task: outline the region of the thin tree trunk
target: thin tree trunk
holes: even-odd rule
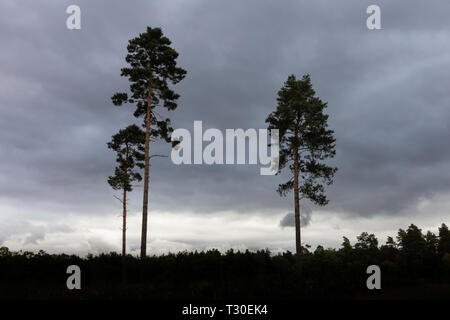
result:
[[[299,265],[301,262],[301,241],[300,218],[300,214],[299,191],[299,166],[298,151],[298,147],[294,147],[294,190],[295,212],[295,222],[296,244],[296,252],[297,258]],[[297,124],[295,130],[295,135],[298,140],[299,129]]]
[[[151,112],[151,96],[152,92],[151,81],[149,78],[148,83],[147,111],[146,118],[146,126],[145,149],[145,166],[144,185],[143,206],[142,223],[141,246],[141,259],[146,257],[147,233],[147,226],[148,204],[149,178],[149,148],[150,134]]]
[[[123,192],[123,218],[122,237],[122,256],[125,257],[126,253],[126,206],[127,196],[126,189],[124,189]]]
[[[124,189],[123,192],[123,213],[122,242],[122,280],[123,284],[126,284],[126,233],[126,213],[127,215],[126,206],[127,196],[126,189]]]
[[[126,282],[126,228],[127,206],[127,194],[126,185],[123,190],[123,197],[122,201],[123,205],[123,217],[122,238],[122,281],[125,286]],[[128,173],[128,169],[125,165],[124,171],[125,179],[127,178]],[[128,160],[129,154],[128,149],[128,145],[126,148],[126,153],[125,158],[127,162]]]

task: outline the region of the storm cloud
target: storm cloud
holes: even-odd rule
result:
[[[303,205],[301,208],[300,213],[300,225],[301,227],[305,227],[309,225],[311,220],[312,212],[311,208],[307,205]],[[284,228],[287,227],[294,227],[295,225],[295,216],[293,212],[290,212],[285,215],[280,221],[280,227]]]
[[[337,155],[330,163],[339,168],[334,184],[328,187],[329,205],[324,207],[311,206],[315,216],[328,212],[346,218],[403,217],[418,214],[420,202],[447,198],[450,191],[450,96],[448,90],[450,79],[450,24],[447,17],[450,5],[449,1],[375,1],[382,9],[382,30],[369,31],[366,27],[366,9],[373,1],[186,1],[75,1],[82,9],[82,30],[67,30],[65,9],[74,1],[19,1],[5,0],[0,6],[0,36],[2,40],[0,80],[0,221],[6,233],[0,236],[0,242],[7,241],[15,233],[24,235],[23,243],[40,243],[52,227],[67,218],[85,220],[92,216],[107,218],[115,215],[119,209],[105,180],[114,171],[114,157],[105,144],[117,130],[133,122],[142,123],[132,116],[133,106],[114,107],[109,99],[113,93],[127,89],[127,80],[120,77],[120,68],[124,67],[127,41],[145,30],[146,26],[160,26],[180,55],[177,62],[188,71],[187,78],[174,88],[181,96],[177,111],[162,113],[171,117],[174,127],[192,130],[194,120],[202,120],[204,128],[266,128],[265,118],[276,107],[276,94],[289,74],[302,75],[309,72],[318,96],[328,103],[329,125],[336,133]],[[168,157],[155,159],[152,164],[150,182],[150,212],[187,213],[206,218],[231,211],[244,219],[254,216],[266,217],[293,210],[292,194],[285,198],[279,197],[275,190],[288,176],[259,176],[259,166],[173,165]],[[8,222],[13,215],[31,223],[37,219],[49,225],[28,232],[29,226]],[[138,185],[130,200],[130,211],[139,212],[143,192]],[[152,153],[170,155],[170,147],[162,142],[152,145]],[[287,225],[288,216],[273,219]],[[97,244],[103,240],[89,240]]]

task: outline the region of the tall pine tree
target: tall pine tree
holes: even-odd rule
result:
[[[335,156],[335,143],[334,132],[328,129],[328,115],[324,114],[324,109],[328,106],[316,96],[312,86],[310,76],[306,74],[301,80],[297,80],[295,76],[291,74],[278,93],[278,108],[268,116],[265,122],[269,124],[269,129],[279,129],[280,147],[279,169],[288,167],[290,172],[289,180],[285,183],[278,186],[279,195],[286,196],[292,189],[294,193],[295,215],[296,249],[297,256],[300,263],[301,249],[300,212],[300,199],[305,198],[318,205],[325,206],[328,202],[325,192],[324,184],[331,184],[337,168],[327,166],[324,161]]]
[[[144,118],[145,136],[145,165],[141,244],[141,258],[146,257],[149,177],[150,158],[149,153],[149,147],[150,141],[160,138],[170,143],[170,134],[173,130],[170,124],[170,119],[164,118],[156,111],[157,107],[173,110],[177,108],[177,100],[180,96],[170,89],[169,83],[176,84],[185,77],[187,71],[178,67],[176,61],[178,54],[171,46],[171,41],[165,36],[160,28],[147,27],[146,32],[129,41],[127,48],[128,52],[126,60],[129,66],[121,70],[121,75],[127,77],[130,83],[130,93],[117,93],[112,96],[113,103],[118,106],[128,102],[136,106],[134,116]]]

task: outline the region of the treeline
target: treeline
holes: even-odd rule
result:
[[[298,269],[296,256],[289,252],[272,254],[267,250],[238,252],[231,250],[223,254],[216,250],[201,252],[183,252],[141,259],[127,255],[127,285],[122,284],[121,255],[115,252],[82,258],[74,255],[37,253],[23,251],[13,252],[4,247],[0,249],[0,299],[188,299],[223,299],[242,298],[293,299],[326,298],[330,299],[353,298],[450,298],[450,231],[443,223],[438,234],[424,233],[414,224],[404,230],[400,229],[395,239],[389,236],[387,243],[380,245],[374,234],[362,233],[353,245],[346,237],[339,249],[326,249],[319,245],[313,252],[308,246],[302,248],[302,269]],[[66,268],[73,263],[81,268],[82,289],[69,291],[66,286]],[[369,276],[366,272],[368,266],[375,264],[381,268],[381,290],[367,290],[366,281]]]

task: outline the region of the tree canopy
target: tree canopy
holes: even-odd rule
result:
[[[129,192],[132,191],[132,183],[135,181],[141,181],[142,177],[139,172],[135,170],[136,167],[142,169],[144,166],[144,146],[145,132],[136,125],[131,125],[126,128],[121,130],[116,134],[112,136],[112,140],[107,143],[108,147],[116,152],[116,161],[118,165],[116,166],[114,175],[108,178],[108,182],[113,189],[118,190],[122,190],[124,189]]]
[[[126,103],[135,104],[136,108],[133,114],[137,117],[145,117],[148,109],[148,102],[151,101],[151,124],[152,128],[150,134],[152,138],[161,138],[170,143],[170,138],[169,134],[173,131],[170,125],[170,119],[162,117],[160,113],[155,110],[159,105],[168,110],[175,110],[177,107],[177,100],[180,96],[171,89],[169,83],[175,84],[181,81],[186,75],[186,71],[178,66],[176,61],[178,54],[176,50],[171,47],[171,41],[165,36],[160,28],[155,28],[147,27],[147,31],[130,40],[127,49],[128,53],[125,60],[129,66],[121,69],[121,76],[127,77],[130,83],[130,93],[123,92],[119,92],[113,95],[111,99],[115,106],[120,106]],[[150,93],[151,100],[148,99]]]
[[[265,121],[269,124],[269,129],[279,129],[280,145],[280,155],[279,166],[280,170],[287,166],[292,173],[291,178],[285,183],[279,185],[278,191],[281,195],[285,195],[294,188],[295,157],[298,156],[298,166],[300,174],[299,190],[301,197],[306,198],[319,205],[324,205],[328,203],[323,184],[330,184],[337,169],[326,165],[323,160],[334,157],[335,153],[335,143],[334,132],[328,128],[328,115],[324,113],[327,103],[316,97],[309,74],[303,76],[301,80],[297,80],[296,75],[290,75],[284,85],[278,93],[278,105],[276,111],[272,112]]]

